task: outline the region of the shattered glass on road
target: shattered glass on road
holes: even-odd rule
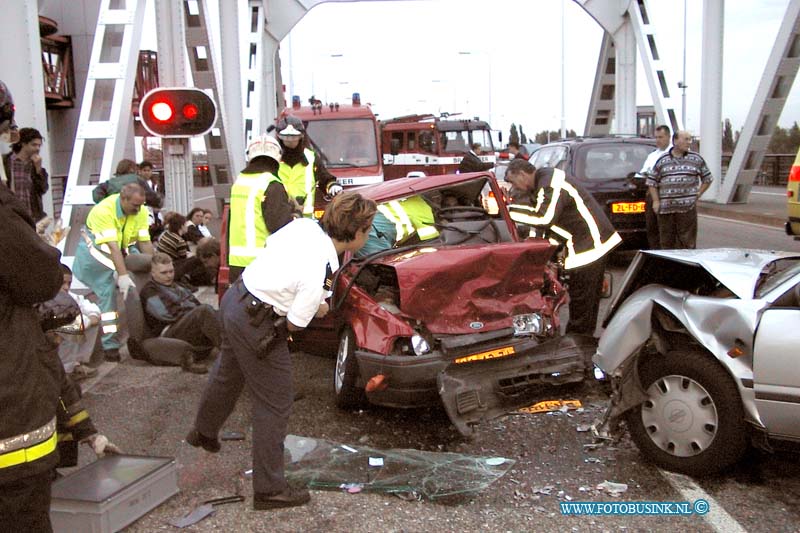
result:
[[[410,495],[432,500],[444,497],[478,492],[486,488],[505,474],[515,464],[514,460],[501,457],[480,457],[452,453],[432,452],[410,449],[397,449],[383,450],[361,446],[353,447],[324,440],[288,435],[284,444],[289,456],[286,466],[286,477],[291,482],[301,482],[311,489],[337,489],[352,492],[368,491]]]

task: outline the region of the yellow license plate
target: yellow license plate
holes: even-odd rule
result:
[[[468,363],[478,361],[494,359],[510,356],[515,354],[515,349],[513,346],[509,346],[475,354],[458,358],[453,361],[457,364]]]
[[[521,408],[517,411],[525,413],[537,413],[558,411],[563,409],[570,410],[581,408],[583,404],[578,400],[550,400],[539,402],[531,406]]]
[[[640,202],[618,202],[612,204],[612,213],[632,214],[637,213],[645,213],[645,201]]]

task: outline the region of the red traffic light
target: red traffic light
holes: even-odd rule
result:
[[[199,113],[197,106],[191,103],[184,105],[182,112],[185,119],[191,120],[195,120]]]
[[[188,137],[204,135],[212,128],[216,120],[216,106],[214,102],[204,91],[194,88],[157,88],[147,93],[142,99],[140,105],[140,118],[145,129],[153,135],[163,137]]]

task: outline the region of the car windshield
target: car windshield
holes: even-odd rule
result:
[[[545,147],[541,148],[532,155],[529,160],[536,168],[563,168],[562,162],[566,161],[567,153],[567,148],[563,146],[555,146],[551,147]]]
[[[629,177],[641,169],[645,160],[656,147],[646,144],[622,143],[591,145],[579,151],[575,164],[576,176],[589,180],[598,180]]]
[[[795,276],[800,275],[800,259],[794,258],[788,259],[780,259],[768,264],[764,269],[758,282],[755,293],[755,298],[761,298],[768,294],[774,289],[778,287],[788,280]]]
[[[332,168],[361,167],[374,166],[378,164],[378,157],[375,133],[373,122],[368,119],[339,119],[335,120],[319,120],[309,121],[306,127],[308,135],[322,152],[327,160],[327,167]]]

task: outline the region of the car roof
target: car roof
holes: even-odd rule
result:
[[[391,199],[404,197],[435,189],[461,184],[481,177],[490,178],[494,176],[489,172],[452,174],[414,178],[400,178],[358,188],[358,192],[365,197],[379,202]]]
[[[644,137],[611,137],[593,137],[589,138],[580,137],[578,138],[555,141],[541,146],[540,149],[550,146],[584,144],[588,145],[597,144],[620,143],[643,144],[653,145],[656,139]]]

